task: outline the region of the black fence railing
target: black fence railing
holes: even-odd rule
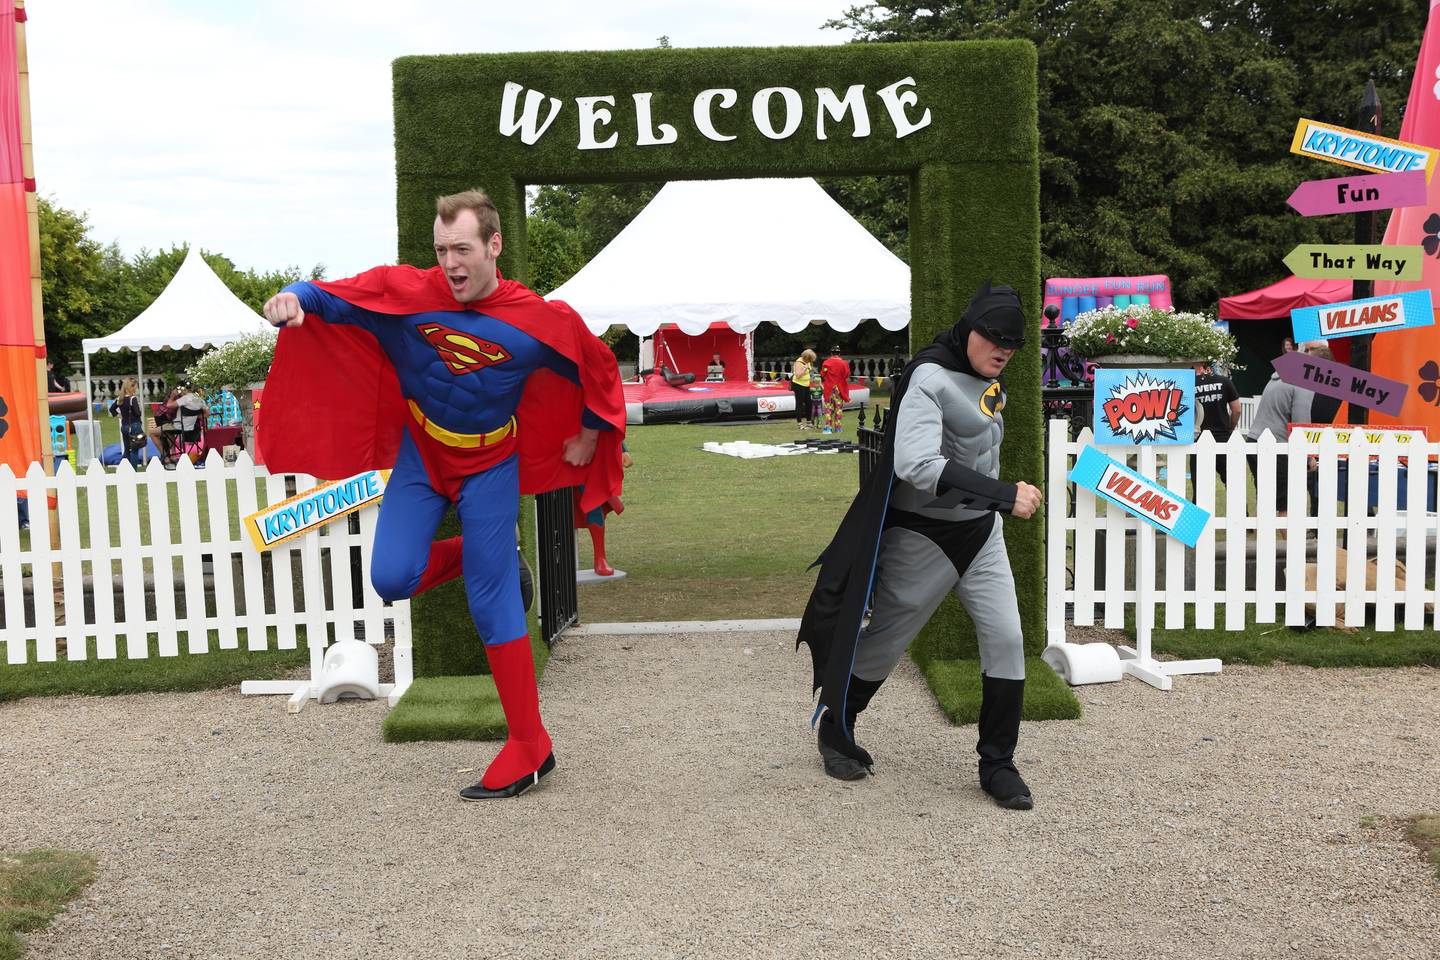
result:
[[[1092,425],[1094,396],[1093,381],[1088,380],[1085,359],[1071,352],[1064,339],[1062,327],[1044,327],[1041,332],[1042,360],[1042,404],[1044,421],[1061,419],[1070,421],[1069,436],[1073,440],[1081,430]]]
[[[577,550],[574,523],[573,488],[564,488],[535,496],[537,524],[538,564],[536,588],[540,603],[540,626],[546,645],[552,645],[564,629],[578,621],[578,601],[576,575]]]
[[[861,355],[844,357],[850,366],[852,380],[863,378],[872,381],[881,377],[886,379],[898,375],[908,361],[908,356],[896,355]],[[756,379],[762,380],[789,378],[796,357],[756,357],[755,362]]]
[[[863,485],[879,461],[883,439],[885,409],[877,405],[873,407],[873,416],[871,426],[866,426],[866,408],[862,405],[859,411],[859,419],[857,433],[857,454],[860,484]]]

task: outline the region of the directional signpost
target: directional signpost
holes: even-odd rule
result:
[[[1408,387],[1405,383],[1388,379],[1368,371],[1297,352],[1290,352],[1279,355],[1272,363],[1281,380],[1286,383],[1306,388],[1320,395],[1339,399],[1393,416],[1399,416]]]
[[[1341,244],[1302,244],[1295,247],[1284,261],[1296,277],[1313,279],[1421,280],[1424,252],[1421,246]]]
[[[1302,182],[1289,197],[1287,203],[1303,216],[1355,213],[1422,205],[1427,201],[1425,171],[1416,170],[1402,173],[1365,175]]]

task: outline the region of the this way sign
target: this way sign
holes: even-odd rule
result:
[[[1303,216],[1345,214],[1423,205],[1427,200],[1425,174],[1420,169],[1401,173],[1363,175],[1308,181],[1300,184],[1287,200],[1288,204]]]
[[[1308,279],[1421,280],[1424,251],[1419,245],[1401,246],[1339,244],[1303,244],[1296,246],[1283,260],[1295,276]]]
[[[1385,378],[1374,373],[1294,351],[1280,354],[1272,363],[1282,381],[1309,389],[1318,394],[1339,399],[1389,415],[1399,416],[1408,388],[1407,384]]]

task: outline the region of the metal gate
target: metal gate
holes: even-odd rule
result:
[[[573,502],[574,488],[564,488],[535,496],[538,558],[537,582],[535,586],[540,600],[540,627],[547,645],[551,645],[563,630],[578,621],[578,602],[576,577],[577,557]]]

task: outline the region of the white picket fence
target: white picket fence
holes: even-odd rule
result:
[[[356,637],[358,627],[366,641],[375,646],[394,636],[395,685],[386,691],[393,703],[411,681],[409,602],[385,603],[370,585],[371,547],[379,510],[369,507],[356,513],[358,532],[345,518],[262,555],[240,529],[240,518],[318,484],[307,475],[271,475],[243,453],[229,465],[213,450],[201,469],[182,459],[175,470],[165,470],[157,459],[138,472],[125,462],[112,472],[94,461],[81,473],[64,463],[51,478],[35,463],[22,479],[0,464],[0,601],[6,662],[165,657],[223,649],[267,650],[272,632],[278,649],[295,649],[302,627],[315,677],[328,642]],[[28,548],[22,549],[15,493],[28,493],[31,523]],[[55,501],[60,541],[53,543],[44,504]],[[352,547],[360,549],[359,583],[352,569]],[[149,520],[142,525],[139,505],[144,500]]]
[[[1374,605],[1373,630],[1440,628],[1434,617],[1440,586],[1425,587],[1436,573],[1433,547],[1438,515],[1427,507],[1440,444],[1408,443],[1392,433],[1372,443],[1357,429],[1343,446],[1330,433],[1315,441],[1278,442],[1267,431],[1257,443],[1247,443],[1238,431],[1224,444],[1205,434],[1192,446],[1101,447],[1103,452],[1213,514],[1194,550],[1067,480],[1077,454],[1093,441],[1088,429],[1071,443],[1065,421],[1050,421],[1047,473],[1047,633],[1050,644],[1064,642],[1067,604],[1073,606],[1073,624],[1124,628],[1127,608],[1134,613],[1138,645],[1146,656],[1157,620],[1167,629],[1184,628],[1188,614],[1195,629],[1244,630],[1247,623],[1334,626],[1341,614],[1346,625],[1366,627],[1366,606]],[[1247,454],[1257,456],[1256,509],[1249,508]],[[1287,484],[1290,511],[1277,517],[1273,498],[1278,484]],[[1378,499],[1369,510],[1371,472],[1358,464],[1376,464]],[[1310,466],[1318,482],[1312,509],[1306,510]],[[1343,503],[1338,482],[1342,462],[1358,466],[1346,472]],[[1196,458],[1191,487],[1183,480],[1190,455]],[[1402,471],[1407,510],[1398,507]],[[1285,457],[1286,475],[1276,476],[1279,457]],[[1217,456],[1224,457],[1224,477],[1217,471]]]

